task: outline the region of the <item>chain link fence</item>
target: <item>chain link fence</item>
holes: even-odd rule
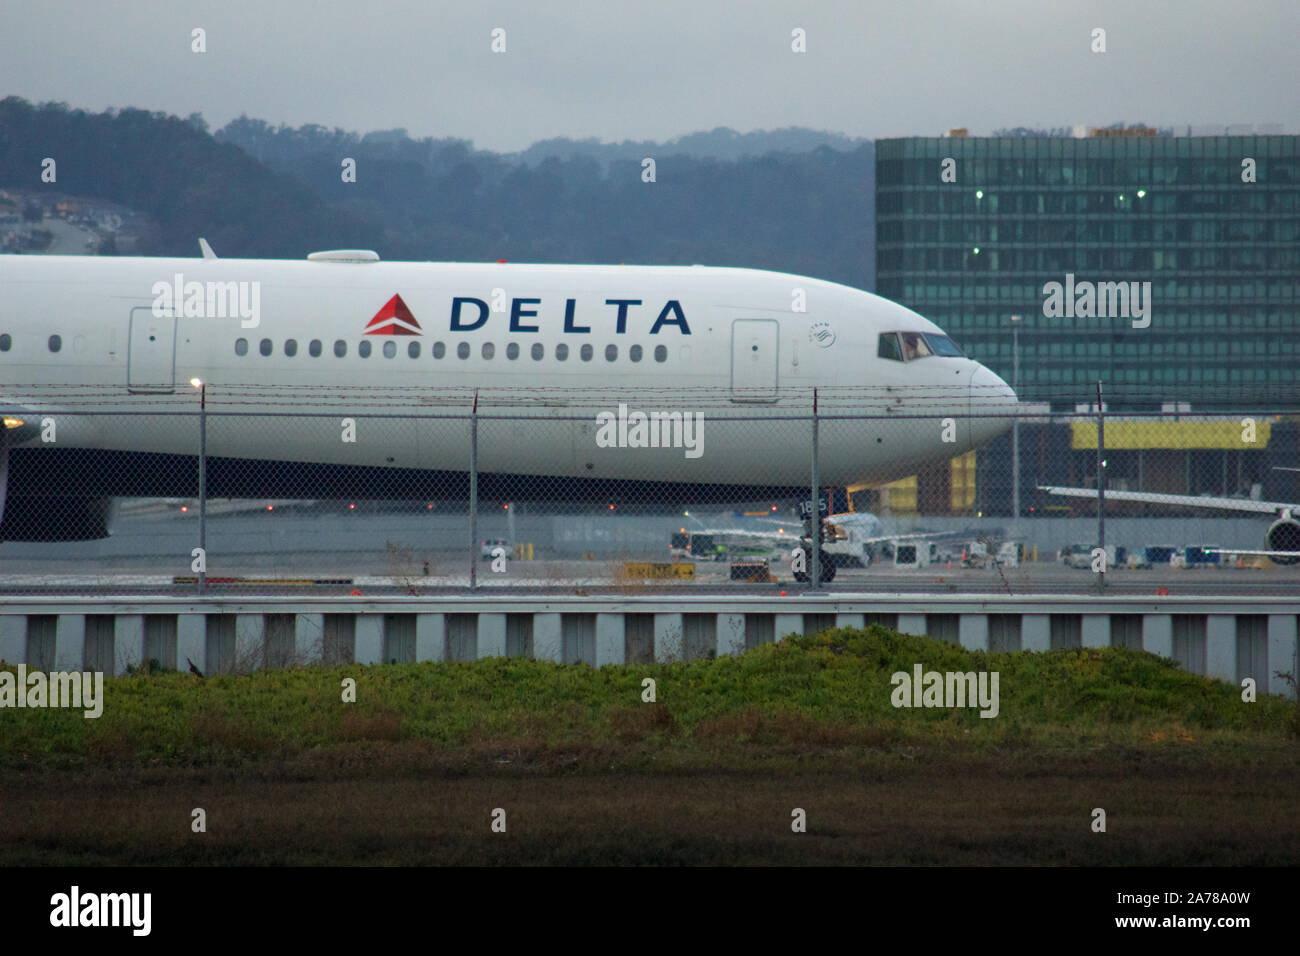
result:
[[[1142,401],[1142,395],[1021,396],[1021,401],[981,402],[965,388],[835,387],[750,393],[727,389],[519,389],[197,386],[166,394],[123,396],[96,388],[28,389],[6,405],[0,592],[12,594],[109,588],[177,593],[279,593],[299,589],[348,594],[531,590],[648,592],[696,588],[1046,592],[1140,581],[1144,573],[1197,570],[1214,575],[1281,571],[1265,558],[1232,551],[1300,549],[1300,527],[1268,503],[1300,503],[1300,418],[1293,403],[1266,409],[1205,397],[1195,406]],[[1212,509],[1181,499],[1208,497],[1225,499]]]

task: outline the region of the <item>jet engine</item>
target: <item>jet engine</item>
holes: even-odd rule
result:
[[[10,448],[0,435],[0,541],[58,542],[102,539],[110,535],[114,514],[113,500],[109,497],[85,496],[9,494]]]
[[[1270,526],[1266,534],[1267,550],[1280,551],[1300,552],[1300,522],[1291,516],[1290,512],[1286,512],[1275,522]],[[1288,557],[1276,556],[1271,559],[1274,563],[1288,565],[1300,563],[1300,557]]]

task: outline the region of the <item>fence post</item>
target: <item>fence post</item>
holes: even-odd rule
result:
[[[477,569],[479,557],[477,550],[477,480],[478,430],[477,413],[478,391],[476,388],[474,397],[470,420],[471,439],[470,452],[469,489],[470,552],[470,590],[476,589],[477,581]]]
[[[1102,384],[1099,380],[1097,384],[1097,422],[1098,426],[1097,449],[1097,475],[1098,489],[1097,500],[1098,546],[1102,551],[1101,573],[1098,580],[1099,590],[1105,588],[1106,561],[1104,516],[1105,494],[1105,483],[1104,415],[1102,409]]]
[[[206,382],[199,382],[200,398],[200,414],[199,418],[200,444],[198,475],[199,515],[199,531],[200,567],[197,588],[200,595],[204,593],[206,585],[206,408]]]
[[[812,425],[811,496],[811,511],[809,516],[811,537],[811,550],[809,566],[809,584],[812,591],[819,589],[821,581],[820,552],[822,519],[820,514],[819,481],[819,427],[817,390],[814,386],[813,393]]]

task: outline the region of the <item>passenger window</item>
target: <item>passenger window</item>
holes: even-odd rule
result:
[[[493,359],[495,352],[495,348],[493,343],[489,342],[485,342],[482,347],[481,352],[482,358],[487,359]]]
[[[593,347],[589,344],[583,344],[580,349],[580,357],[582,361],[589,361],[592,359],[594,352]]]
[[[432,356],[436,359],[442,359],[445,354],[445,346],[443,342],[437,340],[434,344],[431,350]]]
[[[507,359],[512,360],[517,360],[519,353],[519,344],[512,342],[507,345],[506,354]]]
[[[544,346],[539,343],[534,343],[531,348],[531,356],[533,360],[541,360],[544,356]]]
[[[293,339],[289,339],[285,341],[284,348],[284,354],[289,357],[295,356],[297,351],[297,342]]]
[[[605,357],[607,361],[615,361],[617,358],[617,346],[611,344],[606,347],[605,352]]]
[[[658,345],[655,349],[654,357],[656,362],[665,362],[667,358],[667,348],[663,345]],[[811,501],[811,496],[809,500]]]
[[[48,340],[48,347],[51,352],[58,352],[61,348],[61,337],[56,334],[50,336]]]
[[[556,345],[554,352],[554,357],[559,361],[563,361],[567,360],[569,349],[568,345],[564,343],[561,343]]]
[[[247,354],[249,345],[248,340],[244,338],[238,338],[235,343],[235,354],[239,356],[243,356]]]
[[[272,342],[269,338],[260,340],[259,345],[259,351],[262,356],[271,356],[273,348]]]
[[[418,358],[420,354],[421,348],[419,341],[413,341],[408,344],[408,356],[413,359]]]
[[[358,355],[363,358],[368,358],[371,353],[371,341],[364,339],[358,344]]]
[[[7,333],[0,334],[0,351],[9,351],[12,343],[11,336]]]
[[[468,359],[470,352],[470,345],[466,342],[460,342],[457,347],[457,354],[460,359]]]
[[[902,354],[897,334],[892,332],[883,333],[879,336],[878,357],[896,361],[902,361]]]
[[[311,340],[309,344],[309,355],[312,357],[319,357],[322,353],[322,344],[320,340]]]
[[[631,362],[641,362],[643,351],[641,345],[634,345],[630,347],[628,356]]]
[[[345,357],[347,350],[347,346],[345,340],[336,340],[334,347],[334,354],[338,357]]]
[[[384,357],[390,359],[396,356],[396,343],[391,340],[384,342],[383,349]]]

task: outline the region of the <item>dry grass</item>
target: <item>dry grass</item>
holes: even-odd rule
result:
[[[1205,764],[1193,775],[1177,764],[1117,772],[1113,760],[1030,761],[993,766],[926,755],[882,757],[874,767],[827,767],[772,773],[718,772],[598,773],[590,765],[594,756],[541,751],[531,756],[474,754],[468,767],[415,741],[303,756],[276,768],[226,772],[175,768],[87,775],[77,787],[56,773],[0,784],[6,812],[0,818],[0,863],[7,865],[267,865],[271,864],[460,865],[754,865],[1295,865],[1300,862],[1300,814],[1296,814],[1297,768],[1253,775]],[[719,733],[764,731],[757,717],[714,729]],[[1099,805],[1108,812],[1108,833],[1091,832],[1091,810]],[[499,806],[507,811],[507,834],[490,832],[490,812]],[[208,833],[190,832],[190,809],[207,810]],[[791,810],[807,811],[808,833],[790,832]]]

